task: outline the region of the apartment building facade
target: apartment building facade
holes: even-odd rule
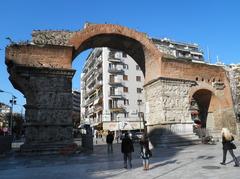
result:
[[[203,51],[199,48],[198,44],[194,43],[177,42],[169,39],[167,38],[159,39],[153,38],[151,39],[160,51],[163,52],[169,56],[180,60],[186,60],[199,63],[205,63]]]
[[[144,77],[140,68],[130,56],[123,52],[104,47],[102,48],[96,48],[91,52],[86,61],[81,78],[81,114],[83,121],[98,129],[115,131],[122,130],[136,130],[143,129],[143,115],[145,110],[143,89]]]

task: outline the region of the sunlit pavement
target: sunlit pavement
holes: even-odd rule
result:
[[[86,153],[77,154],[70,156],[46,156],[24,157],[12,154],[0,158],[0,179],[56,179],[66,178],[70,179],[81,178],[116,178],[127,179],[131,178],[144,179],[162,178],[166,179],[189,179],[212,178],[216,179],[227,178],[236,179],[240,178],[240,167],[233,167],[234,164],[229,153],[227,156],[227,165],[223,166],[219,164],[222,158],[222,148],[221,143],[214,145],[199,145],[176,148],[155,148],[153,151],[153,157],[150,162],[150,170],[146,171],[142,170],[142,162],[139,156],[139,145],[135,143],[135,151],[133,155],[133,169],[124,169],[122,155],[120,151],[121,147],[121,144],[114,144],[114,149],[113,153],[107,154],[107,147],[103,141],[95,145],[93,153],[86,154]],[[240,159],[240,151],[239,148],[235,151],[236,156]],[[240,147],[240,143],[236,144]]]

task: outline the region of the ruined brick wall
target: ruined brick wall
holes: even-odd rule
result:
[[[230,86],[229,81],[229,79],[225,70],[220,66],[206,64],[189,62],[176,60],[167,59],[163,59],[162,67],[161,72],[162,76],[172,78],[176,78],[180,79],[191,80],[196,82],[199,83],[203,82],[209,85],[215,89],[221,88],[220,89],[222,90],[216,90],[216,95],[220,98],[221,102],[221,106],[224,108],[232,108],[233,104],[232,99]]]
[[[71,68],[72,58],[72,47],[56,46],[46,45],[42,46],[38,45],[33,45],[30,44],[26,45],[12,45],[6,48],[6,63],[12,63],[20,65],[28,66],[33,67],[41,67],[60,68]]]

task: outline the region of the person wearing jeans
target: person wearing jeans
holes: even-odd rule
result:
[[[130,168],[132,168],[132,162],[131,164],[132,156],[132,152],[134,152],[134,150],[133,143],[128,134],[129,133],[125,133],[124,138],[122,139],[121,150],[122,154],[123,152],[124,164],[124,168],[127,168],[127,163],[128,163]]]
[[[234,154],[233,149],[236,149],[236,146],[231,142],[235,139],[234,138],[230,132],[227,128],[223,128],[222,131],[222,136],[223,152],[223,161],[219,164],[226,165],[226,158],[227,152],[228,150],[231,155],[235,163],[234,167],[239,167],[239,162],[235,155]]]

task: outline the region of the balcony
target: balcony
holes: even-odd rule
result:
[[[121,92],[110,92],[109,95],[110,98],[119,99],[125,98],[125,95]]]
[[[124,70],[119,68],[109,68],[108,71],[110,73],[119,74],[123,74],[124,72]]]
[[[95,99],[95,97],[91,98],[85,101],[87,102],[84,104],[89,105],[91,103],[93,103]]]
[[[87,80],[91,74],[92,76],[93,74],[96,70],[96,68],[91,68],[89,69],[88,69],[86,73],[82,76],[81,80],[86,81],[87,81]]]
[[[92,88],[86,90],[86,92],[85,96],[89,96],[90,95],[94,92],[95,92],[95,88],[92,87]]]
[[[103,70],[102,65],[101,67],[97,67],[96,70],[96,74],[98,75],[103,73]]]
[[[102,104],[96,104],[95,107],[95,111],[98,112],[103,110],[103,108]]]
[[[112,56],[108,58],[108,61],[114,63],[124,63],[124,60],[120,58],[117,58],[113,56]]]
[[[90,108],[88,111],[88,114],[91,114],[95,112],[95,109],[94,108]]]
[[[111,106],[110,108],[110,112],[120,113],[124,113],[125,111],[125,107],[122,105],[118,105],[120,106]]]
[[[94,87],[95,89],[98,88],[103,85],[103,81],[101,80],[102,81],[97,81]]]
[[[114,79],[116,80],[110,79],[108,83],[110,84],[108,85],[115,86],[124,86],[125,83],[124,82],[122,79]]]

